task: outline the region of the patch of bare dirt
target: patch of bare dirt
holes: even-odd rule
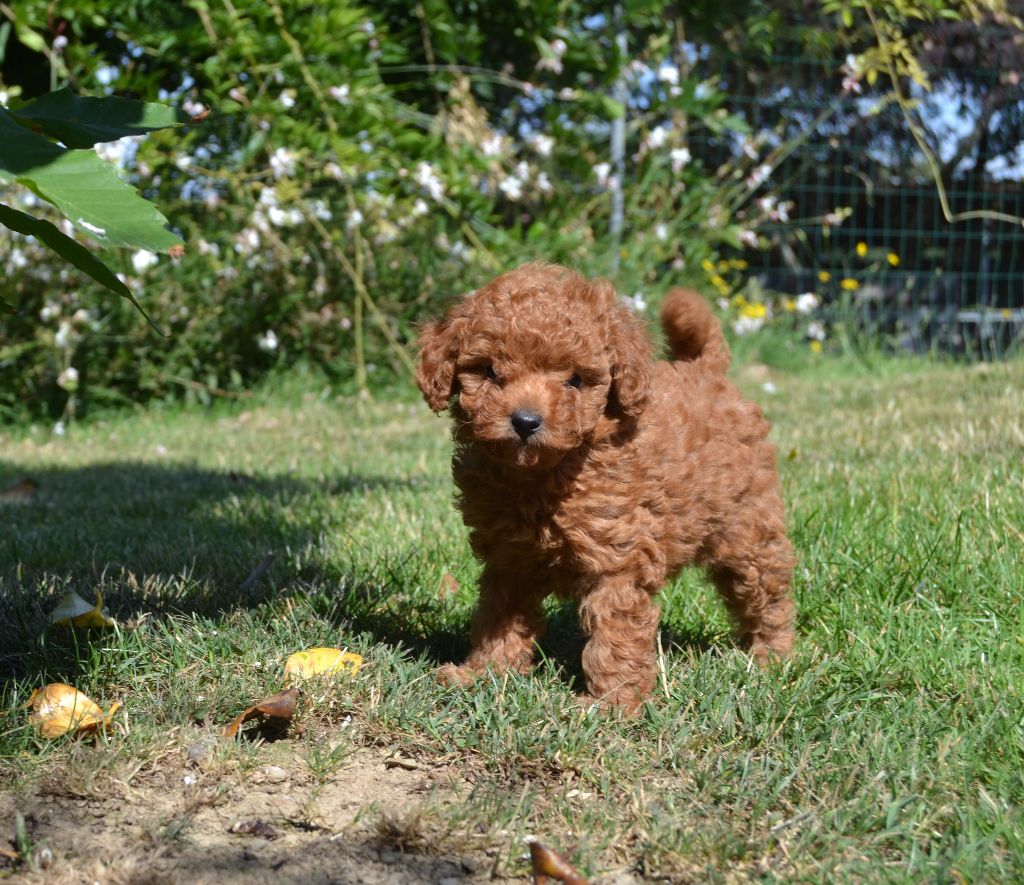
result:
[[[38,870],[0,861],[0,878],[27,883],[110,883],[114,885],[205,885],[209,883],[357,883],[366,885],[479,882],[492,878],[495,864],[484,842],[474,844],[471,837],[455,837],[444,829],[444,810],[470,787],[459,768],[396,759],[377,749],[360,749],[323,779],[316,778],[285,740],[260,748],[257,767],[245,770],[185,756],[134,778],[92,783],[88,789],[59,777],[0,795],[0,834],[4,847],[12,847],[15,813],[23,815]]]

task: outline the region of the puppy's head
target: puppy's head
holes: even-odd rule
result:
[[[558,266],[527,265],[498,278],[454,306],[445,318],[427,324],[422,331],[418,383],[430,407],[438,412],[451,405],[458,441],[477,445],[493,458],[521,466],[552,466],[572,450],[642,413],[649,394],[650,344],[641,322],[617,302],[613,288],[606,280],[589,280]]]

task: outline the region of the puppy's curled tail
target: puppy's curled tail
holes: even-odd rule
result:
[[[725,374],[730,362],[730,352],[720,324],[704,297],[695,291],[677,288],[667,292],[661,310],[661,319],[668,343],[672,360],[694,362],[711,371]]]

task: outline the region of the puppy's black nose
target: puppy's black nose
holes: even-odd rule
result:
[[[510,421],[514,429],[521,439],[525,441],[541,427],[542,423],[542,417],[537,413],[524,410],[517,410],[510,416]]]

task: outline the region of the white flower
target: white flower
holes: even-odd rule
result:
[[[647,306],[646,300],[642,291],[637,291],[631,298],[627,298],[626,300],[630,308],[637,312],[643,312]]]
[[[539,134],[532,140],[532,145],[538,154],[544,157],[550,156],[555,143],[552,137],[543,134]]]
[[[17,269],[23,269],[29,264],[28,259],[24,252],[19,248],[16,247],[11,250],[9,257],[9,261],[12,268]]]
[[[60,324],[56,333],[54,341],[56,346],[62,349],[67,347],[73,343],[77,337],[70,322],[64,319]]]
[[[673,172],[678,174],[684,166],[688,165],[692,159],[692,155],[690,151],[687,147],[679,147],[671,150],[670,154],[671,163]]]
[[[441,201],[445,192],[445,187],[432,164],[424,161],[418,164],[415,175],[416,182],[437,202]]]
[[[503,140],[502,136],[496,133],[491,133],[485,138],[481,144],[481,148],[485,157],[498,157],[502,152],[503,144]]]
[[[822,323],[818,321],[811,321],[808,325],[806,333],[807,337],[813,340],[824,341],[826,337],[826,332]]]
[[[364,219],[363,213],[359,210],[355,208],[349,215],[346,221],[346,229],[352,230],[359,226],[363,223]]]
[[[756,189],[770,177],[773,167],[769,164],[762,164],[753,170],[746,180],[748,187],[752,190]]]
[[[777,393],[777,387],[774,383],[770,381],[766,381],[762,386],[763,391],[769,395],[773,395]]]
[[[741,315],[732,324],[734,332],[739,335],[743,335],[758,331],[764,325],[764,318]]]
[[[665,145],[668,137],[668,129],[665,127],[656,127],[649,132],[645,141],[647,149],[652,150],[656,150]]]
[[[67,367],[57,376],[57,383],[61,388],[70,392],[77,389],[79,380],[79,371],[73,367]]]
[[[270,158],[270,166],[275,178],[294,175],[298,156],[295,152],[287,148],[281,147],[276,149]]]
[[[137,274],[143,273],[148,269],[158,263],[158,256],[154,253],[147,250],[139,250],[132,254],[132,266]]]
[[[610,178],[611,166],[607,161],[593,165],[592,170],[600,186],[604,187],[608,185]]]
[[[239,103],[246,103],[247,101],[245,91],[243,88],[238,87],[234,87],[230,89],[228,94],[230,98]]]
[[[345,177],[342,169],[335,161],[329,161],[323,168],[323,173],[327,176],[336,180],[341,180]]]
[[[53,435],[60,437],[64,437],[66,434],[66,428],[65,424],[63,420],[58,420],[53,427]]]
[[[558,94],[558,98],[563,101],[571,101],[576,97],[576,93],[574,89],[570,87],[563,87]]]
[[[803,314],[807,314],[813,311],[819,305],[819,300],[816,294],[812,292],[807,292],[798,296],[795,303],[795,309],[797,313]]]
[[[198,116],[204,112],[206,108],[203,104],[192,99],[187,99],[182,103],[182,108],[189,116],[194,117]]]
[[[0,89],[0,106],[6,107],[8,103],[10,97],[10,93],[6,90]]]
[[[561,38],[556,38],[549,43],[550,47],[553,53],[559,57],[562,57],[565,53],[567,49],[567,43]]]
[[[58,35],[53,41],[52,48],[55,53],[60,53],[68,46],[68,40],[66,36],[62,35]]]
[[[514,175],[507,177],[499,183],[499,188],[508,200],[517,201],[521,199],[523,192],[523,181],[518,177]]]
[[[541,193],[548,194],[552,192],[553,187],[546,172],[540,172],[537,177],[535,183],[537,188]]]
[[[315,199],[311,201],[312,212],[318,220],[329,221],[334,217],[332,212],[324,200],[320,199]]]
[[[349,84],[342,84],[337,86],[333,86],[328,89],[328,92],[335,100],[344,105],[349,103],[350,92],[350,88]]]
[[[280,93],[278,101],[284,109],[288,110],[294,107],[296,103],[296,94],[294,89],[285,89]]]
[[[411,214],[415,217],[420,217],[429,213],[429,205],[421,198],[417,198],[411,209]]]
[[[259,248],[261,242],[259,232],[255,229],[251,227],[247,227],[238,234],[234,248],[236,252],[243,254],[247,254],[252,252]]]
[[[665,60],[659,67],[657,73],[657,77],[662,82],[674,86],[678,85],[680,77],[680,72],[677,66]]]
[[[267,330],[264,334],[257,339],[258,348],[266,353],[271,353],[277,350],[279,343],[277,336],[273,330]]]
[[[667,240],[669,235],[669,229],[667,224],[662,222],[657,224],[654,229],[654,232],[657,239],[663,242]]]
[[[742,143],[742,152],[748,159],[755,160],[758,158],[758,154],[756,142],[750,138],[745,138]]]
[[[54,302],[47,302],[41,310],[39,315],[41,321],[46,322],[56,317],[60,314],[60,306]]]
[[[352,326],[352,322],[350,318],[346,316],[341,318],[340,323],[342,330],[346,331],[350,330]]]
[[[741,243],[745,246],[752,249],[758,247],[758,238],[756,233],[753,230],[745,229],[739,233],[738,238]]]
[[[294,227],[301,223],[303,219],[302,211],[298,208],[284,209],[277,206],[273,206],[268,209],[267,215],[271,224],[277,227]]]

